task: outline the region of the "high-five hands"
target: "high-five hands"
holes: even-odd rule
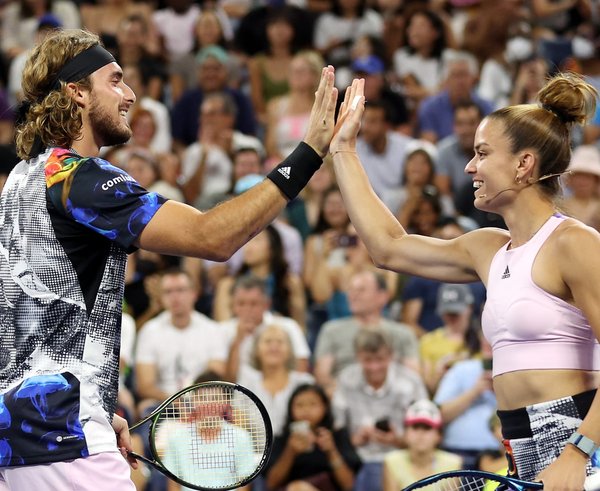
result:
[[[307,130],[304,140],[305,143],[309,145],[323,158],[327,153],[334,129],[334,120],[335,110],[338,92],[334,85],[334,68],[330,65],[323,68],[318,88],[315,94],[315,99],[312,107]]]
[[[354,79],[351,85],[346,90],[344,100],[340,108],[331,143],[329,149],[332,154],[339,152],[354,152],[358,133],[364,108],[365,99],[364,94],[364,79]]]

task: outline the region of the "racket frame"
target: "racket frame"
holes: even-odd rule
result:
[[[147,416],[130,427],[130,431],[134,430],[151,421],[148,433],[148,438],[152,459],[129,450],[128,455],[150,465],[177,483],[192,489],[209,491],[218,490],[224,491],[241,487],[249,483],[261,472],[268,461],[271,453],[273,442],[273,432],[270,418],[264,404],[252,391],[241,385],[234,383],[222,381],[211,381],[191,385],[177,392],[164,401]],[[203,487],[186,482],[168,470],[163,464],[157,450],[155,442],[155,434],[161,412],[173,402],[186,393],[205,388],[214,388],[216,387],[229,389],[233,395],[237,390],[252,400],[261,414],[265,428],[265,448],[261,459],[253,473],[248,476],[240,482],[228,487]]]
[[[434,484],[445,478],[455,478],[468,477],[476,479],[479,478],[495,482],[509,486],[509,489],[517,491],[543,489],[543,484],[540,482],[530,482],[521,480],[484,471],[472,470],[458,470],[439,473],[420,480],[403,489],[402,491],[411,491],[421,489],[428,485]]]

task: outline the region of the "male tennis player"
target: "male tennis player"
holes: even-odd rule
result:
[[[136,97],[125,83],[121,68],[95,35],[79,30],[66,30],[50,36],[33,51],[23,71],[23,89],[27,105],[23,111],[23,122],[17,129],[17,149],[22,160],[8,178],[0,202],[0,488],[13,491],[50,490],[134,490],[125,460],[118,451],[131,448],[126,422],[114,414],[117,392],[121,307],[127,253],[138,247],[165,254],[185,255],[224,260],[278,215],[289,199],[293,199],[319,167],[332,137],[336,92],[332,67],[324,68],[304,142],[261,183],[244,194],[205,213],[146,191],[124,172],[98,157],[100,147],[124,143],[132,136],[126,117]]]

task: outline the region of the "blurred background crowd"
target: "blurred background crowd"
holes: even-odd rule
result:
[[[600,89],[600,0],[213,0],[2,0],[0,50],[0,188],[17,159],[13,148],[15,109],[21,98],[20,77],[29,51],[55,28],[81,28],[96,32],[123,68],[125,80],[138,96],[129,114],[133,136],[128,144],[103,150],[102,157],[125,170],[145,188],[204,210],[249,189],[291,152],[304,135],[321,69],[326,63],[336,67],[336,83],[341,93],[354,77],[365,78],[366,105],[357,150],[374,190],[409,232],[450,239],[482,226],[505,227],[500,218],[473,208],[473,185],[463,168],[472,157],[474,133],[483,116],[500,107],[533,102],[546,77],[558,70],[578,72]],[[486,294],[482,284],[454,285],[377,270],[350,223],[328,158],[298,199],[291,201],[279,218],[224,264],[137,251],[129,258],[123,321],[120,411],[133,423],[175,391],[197,380],[234,380],[256,392],[268,408],[276,436],[274,451],[265,473],[251,486],[254,490],[329,491],[398,491],[415,480],[436,472],[464,467],[500,472],[505,467],[491,382],[490,347],[481,335],[480,315]],[[562,178],[564,198],[558,206],[565,212],[600,230],[600,109],[592,122],[574,135],[571,174]],[[139,491],[174,491],[182,488],[144,467],[134,475]]]

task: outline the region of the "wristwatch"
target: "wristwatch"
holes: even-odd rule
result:
[[[581,434],[577,431],[575,431],[568,440],[567,444],[568,443],[573,445],[582,452],[588,456],[590,459],[596,451],[600,446],[589,438]]]

